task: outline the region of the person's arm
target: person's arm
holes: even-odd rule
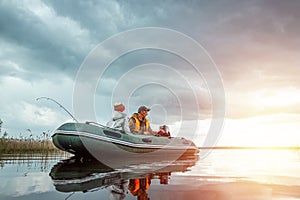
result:
[[[157,131],[153,131],[150,126],[149,124],[148,133],[147,132],[144,134],[151,135],[156,135],[157,133]]]
[[[148,132],[152,135],[153,135],[153,132],[149,124]]]

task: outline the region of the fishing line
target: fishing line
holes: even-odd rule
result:
[[[78,121],[67,109],[58,102],[55,100],[51,98],[47,97],[40,97],[36,99],[37,101],[43,99],[49,100],[57,104],[58,105],[66,112],[71,116],[74,121],[78,123]]]

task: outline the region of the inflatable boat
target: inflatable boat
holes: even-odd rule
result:
[[[177,158],[184,155],[193,155],[198,153],[199,151],[198,147],[191,141],[181,137],[162,137],[151,135],[140,135],[124,132],[120,130],[110,128],[94,122],[81,123],[73,122],[63,124],[56,129],[52,137],[52,140],[55,146],[61,150],[68,152],[77,156],[83,156],[90,155],[100,160],[118,157],[136,157],[141,156],[144,158],[148,156],[173,156]]]

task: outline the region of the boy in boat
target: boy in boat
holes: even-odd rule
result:
[[[107,124],[107,126],[112,128],[122,130],[124,132],[130,132],[128,125],[128,118],[126,113],[124,113],[125,107],[122,103],[115,103],[114,106],[114,110],[112,118]]]
[[[145,106],[140,106],[138,110],[138,113],[134,113],[130,119],[129,120],[129,126],[130,132],[136,134],[154,135],[157,133],[153,131],[152,131],[149,120],[146,117],[150,109]]]

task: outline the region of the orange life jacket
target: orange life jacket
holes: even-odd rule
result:
[[[140,189],[142,185],[141,182],[143,180],[141,180],[137,178],[135,179],[134,180],[134,185],[133,189],[130,190],[131,194],[133,194],[133,195]],[[150,187],[150,180],[147,176],[147,178],[145,178],[145,185],[143,189],[148,190]]]
[[[132,115],[132,118],[136,119],[135,120],[135,131],[138,132],[139,132],[141,127],[140,126],[140,121],[136,115]],[[150,125],[148,119],[145,119],[145,131],[148,132],[149,131],[149,127]]]

